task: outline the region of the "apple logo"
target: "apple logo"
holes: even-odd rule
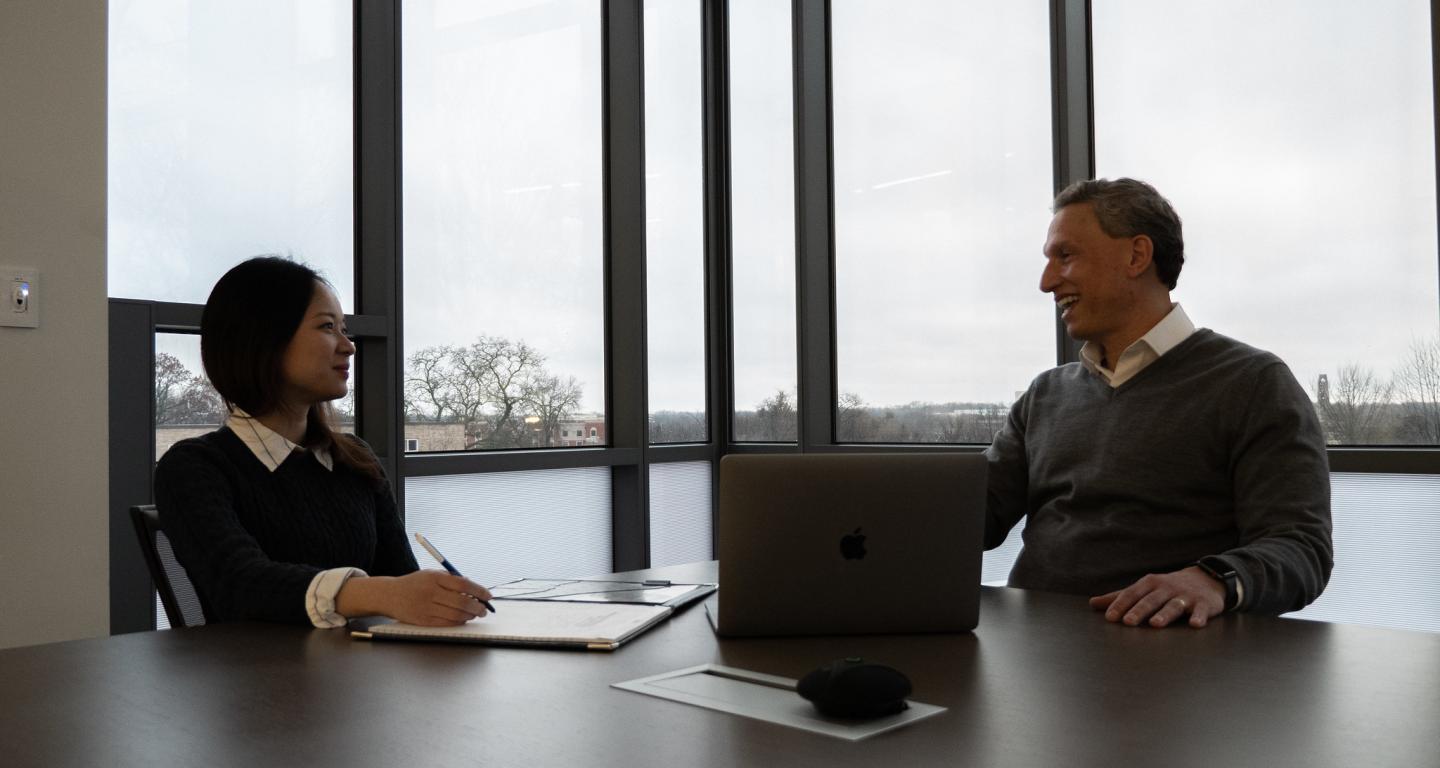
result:
[[[857,527],[853,533],[843,536],[840,541],[840,547],[842,555],[846,559],[863,559],[867,554],[864,543],[867,537],[861,533],[861,528]]]

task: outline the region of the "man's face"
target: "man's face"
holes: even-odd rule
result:
[[[1070,336],[1080,341],[1093,341],[1105,345],[1107,338],[1124,330],[1130,322],[1136,299],[1131,267],[1135,238],[1112,238],[1103,231],[1090,203],[1078,203],[1063,207],[1052,219],[1044,249],[1046,263],[1039,286],[1042,291],[1051,294],[1062,311],[1062,319]]]

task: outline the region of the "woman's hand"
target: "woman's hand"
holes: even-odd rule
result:
[[[346,582],[336,598],[336,611],[347,617],[383,615],[405,623],[423,626],[455,626],[486,615],[487,611],[480,601],[491,599],[491,594],[486,588],[467,579],[437,570],[421,570],[397,577],[353,577]]]

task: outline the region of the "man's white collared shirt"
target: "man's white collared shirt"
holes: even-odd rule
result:
[[[1103,366],[1098,345],[1087,341],[1080,350],[1081,362],[1086,368],[1102,378],[1113,388],[1118,388],[1186,339],[1195,332],[1196,327],[1177,302],[1168,314],[1147,333],[1127,347],[1115,362],[1113,371]]]

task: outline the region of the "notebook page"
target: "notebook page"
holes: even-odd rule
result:
[[[485,642],[615,644],[669,615],[672,609],[664,606],[602,603],[507,601],[499,604],[497,612],[459,626],[443,627],[424,627],[401,623],[378,625],[369,630],[375,635],[417,637]]]

